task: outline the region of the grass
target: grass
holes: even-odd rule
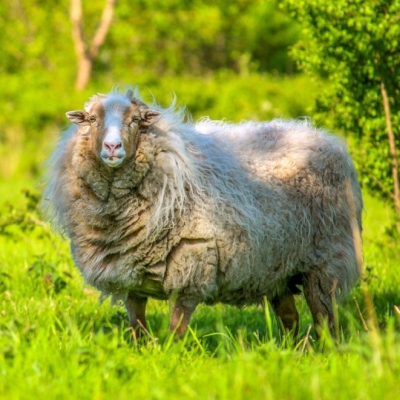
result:
[[[339,338],[336,344],[327,339],[320,344],[307,337],[311,317],[303,300],[299,297],[298,304],[301,315],[301,340],[297,344],[280,334],[277,322],[268,307],[248,307],[241,310],[221,305],[212,307],[200,306],[193,315],[190,331],[182,341],[175,340],[168,332],[168,306],[165,302],[150,301],[148,315],[151,337],[139,345],[129,340],[127,318],[122,306],[111,306],[109,301],[99,304],[98,293],[85,284],[71,261],[68,244],[27,217],[20,226],[8,227],[0,236],[0,398],[15,399],[183,399],[353,399],[396,399],[400,397],[400,322],[394,311],[394,305],[400,306],[399,249],[395,239],[388,234],[393,217],[389,208],[366,194],[364,225],[364,249],[366,272],[363,282],[339,308],[340,323]],[[0,198],[14,205],[12,209],[0,204],[4,222],[26,207],[20,188],[34,186],[34,182],[22,181],[14,182],[0,181]],[[354,298],[368,326],[368,333],[364,328]],[[374,306],[367,305],[370,297]]]

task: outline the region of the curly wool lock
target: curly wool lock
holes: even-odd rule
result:
[[[196,304],[221,302],[242,305],[260,301],[266,295],[287,329],[298,327],[298,316],[293,299],[298,284],[304,286],[304,294],[317,325],[324,316],[333,328],[332,297],[334,293],[347,294],[358,278],[361,264],[360,245],[362,199],[353,164],[343,144],[337,139],[303,121],[248,122],[232,124],[204,119],[195,124],[183,122],[184,113],[154,105],[150,108],[137,98],[137,94],[129,90],[125,95],[117,92],[92,97],[83,111],[68,112],[67,116],[76,124],[64,133],[50,161],[44,204],[50,220],[70,239],[73,257],[86,280],[105,294],[125,301],[132,327],[145,329],[145,309],[147,297],[174,300],[170,327],[184,333]]]

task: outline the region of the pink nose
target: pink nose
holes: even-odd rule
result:
[[[116,150],[120,149],[122,146],[122,142],[112,142],[114,143],[108,142],[104,142],[104,146],[107,151],[114,152]]]

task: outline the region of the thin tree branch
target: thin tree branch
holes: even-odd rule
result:
[[[70,17],[72,25],[72,36],[77,57],[78,70],[75,85],[78,90],[81,90],[85,88],[89,82],[92,70],[93,62],[98,53],[99,49],[103,43],[111,25],[116,0],[106,0],[99,26],[93,38],[92,43],[90,46],[86,44],[84,37],[83,22],[82,7],[81,0],[71,0],[70,7]]]
[[[367,324],[362,314],[361,310],[357,301],[356,297],[353,297],[353,299],[355,303],[356,307],[360,317],[364,330],[367,332],[369,331]]]
[[[96,56],[100,47],[103,43],[110,27],[112,20],[116,0],[106,0],[106,3],[103,12],[100,24],[95,34],[89,53],[91,59],[93,60]]]
[[[72,36],[74,43],[75,51],[77,55],[79,61],[87,56],[86,53],[86,47],[84,39],[83,31],[82,16],[82,11],[81,0],[71,0],[70,11],[70,16],[72,24]]]
[[[384,80],[385,79],[381,78],[381,93],[383,101],[384,109],[385,113],[387,130],[389,142],[391,159],[392,159],[392,172],[394,187],[395,207],[398,215],[400,216],[400,195],[399,172],[399,166],[397,156],[397,152],[394,134],[392,128],[390,106],[388,96]]]

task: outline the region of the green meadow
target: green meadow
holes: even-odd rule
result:
[[[268,306],[252,306],[239,309],[222,305],[199,307],[193,315],[189,333],[179,341],[168,333],[169,308],[166,302],[151,300],[148,313],[150,335],[139,342],[132,341],[124,308],[121,304],[111,305],[109,299],[100,304],[98,291],[85,285],[70,256],[68,242],[52,232],[47,225],[42,224],[36,209],[37,202],[35,182],[27,179],[0,182],[1,209],[0,262],[0,397],[6,399],[129,399],[133,398],[160,399],[333,399],[398,399],[400,395],[400,336],[399,293],[400,252],[390,228],[393,221],[392,209],[365,193],[364,238],[365,273],[359,284],[338,308],[339,322],[336,340],[332,340],[326,335],[317,343],[306,304],[300,295],[297,301],[301,316],[300,337],[298,341],[282,336],[276,319]]]

